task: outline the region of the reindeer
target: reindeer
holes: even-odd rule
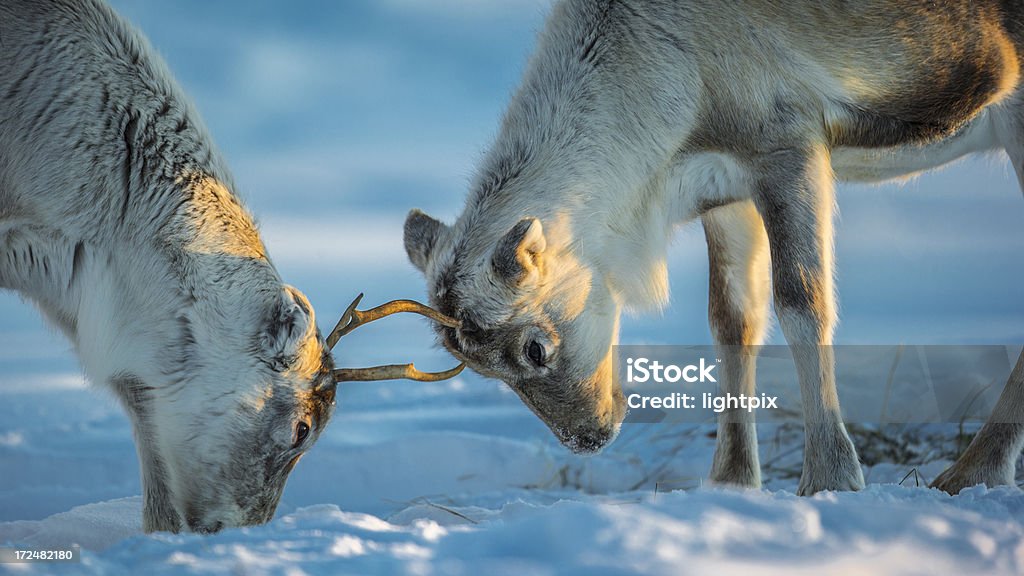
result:
[[[975,152],[1003,149],[1024,183],[1024,89],[1021,84],[1021,58],[1024,54],[1024,10],[1019,2],[989,0],[897,1],[563,0],[554,6],[494,142],[480,165],[461,216],[450,226],[413,209],[405,224],[405,244],[410,261],[425,275],[430,303],[462,325],[437,327],[442,345],[479,373],[504,380],[571,450],[593,454],[614,439],[626,409],[611,367],[621,311],[658,308],[669,300],[666,245],[679,224],[701,218],[710,261],[709,321],[722,361],[723,392],[753,394],[756,358],[741,351],[763,343],[771,304],[795,360],[804,411],[806,444],[799,494],[860,489],[865,485],[856,452],[843,423],[834,378],[833,179],[877,181],[905,177]],[[1013,484],[1014,461],[1024,445],[1024,361],[1020,359],[991,418],[957,462],[933,484],[952,493],[975,483]],[[743,413],[721,417],[710,477],[716,483],[755,487],[761,484],[754,419]]]
[[[38,306],[46,318],[72,341],[89,381],[113,390],[131,418],[141,468],[144,530],[215,532],[220,528],[266,522],[272,517],[290,471],[320,436],[334,411],[337,381],[400,378],[431,380],[454,376],[460,368],[441,373],[422,373],[409,364],[366,369],[334,369],[330,351],[340,338],[359,325],[396,312],[416,312],[453,327],[455,322],[413,301],[395,301],[368,311],[356,310],[357,297],[325,342],[317,328],[313,309],[303,293],[281,282],[251,218],[233,192],[232,178],[194,109],[145,40],[100,0],[3,0],[0,11],[0,288],[15,290]]]

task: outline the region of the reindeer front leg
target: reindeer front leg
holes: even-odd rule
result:
[[[798,494],[809,495],[822,490],[858,490],[865,484],[854,446],[843,425],[835,383],[832,335],[836,317],[833,286],[833,183],[827,150],[822,146],[812,146],[805,149],[787,149],[764,155],[755,160],[755,180],[754,201],[765,223],[771,255],[774,299],[779,323],[793,354],[802,396],[805,426],[804,464]]]
[[[767,324],[770,286],[768,244],[762,219],[751,202],[744,201],[717,208],[706,213],[702,217],[707,242],[710,269],[709,282],[709,321],[720,360],[720,384],[722,392],[754,396],[757,347],[762,344]],[[717,442],[710,477],[712,482],[759,488],[761,484],[756,430],[753,413],[745,410],[725,411],[719,416]]]

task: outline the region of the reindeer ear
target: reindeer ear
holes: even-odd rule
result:
[[[535,218],[527,218],[520,221],[499,241],[493,257],[492,264],[497,275],[511,283],[519,284],[538,269],[538,257],[546,249],[546,241],[541,222]]]
[[[295,288],[285,285],[271,312],[263,337],[263,346],[266,357],[276,371],[283,371],[295,363],[304,345],[315,332],[315,321],[313,309],[305,296]]]
[[[407,254],[412,264],[422,272],[425,272],[431,256],[443,231],[446,229],[446,225],[417,209],[413,209],[409,213],[404,224],[404,243]]]

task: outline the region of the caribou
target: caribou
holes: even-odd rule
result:
[[[720,354],[723,392],[754,396],[756,349],[764,341],[771,303],[796,364],[807,436],[798,493],[859,489],[865,484],[856,451],[841,417],[831,344],[837,317],[833,281],[834,179],[878,181],[909,176],[975,152],[1003,149],[1024,184],[1024,92],[1020,72],[1024,49],[1024,8],[1010,0],[947,0],[935,2],[800,0],[563,0],[556,3],[457,220],[448,225],[414,209],[405,222],[405,243],[410,262],[424,274],[431,305],[462,323],[460,327],[436,326],[442,345],[477,372],[504,380],[571,450],[593,454],[615,439],[625,412],[623,395],[611,369],[621,312],[657,309],[669,301],[666,248],[677,226],[698,219],[703,223],[710,262],[709,321]],[[1015,459],[1024,445],[1024,360],[1019,359],[995,411],[956,463],[934,482],[949,493],[974,484],[1013,485]],[[743,412],[721,416],[710,479],[723,485],[761,485],[754,417]]]
[[[453,328],[458,322],[418,303],[400,299],[363,312],[357,297],[325,340],[317,328],[313,308],[302,292],[282,282],[249,215],[234,192],[233,180],[194,108],[145,39],[101,0],[4,0],[0,12],[0,288],[14,290],[36,304],[48,321],[72,341],[88,381],[114,391],[131,419],[141,471],[144,530],[215,532],[221,528],[267,522],[273,515],[290,471],[322,434],[334,411],[337,382],[399,378],[434,380],[455,376],[462,367],[439,373],[422,373],[410,364],[335,370],[330,352],[342,336],[362,325],[397,312],[414,312]]]

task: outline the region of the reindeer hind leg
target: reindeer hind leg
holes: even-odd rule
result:
[[[990,487],[1002,485],[1014,485],[1016,460],[1024,447],[1024,353],[1022,353],[989,419],[954,464],[935,479],[931,486],[955,495],[964,488],[984,483]]]
[[[932,486],[954,494],[967,487],[983,483],[989,486],[1004,485],[1014,485],[1015,464],[1024,446],[1024,354],[1022,352],[989,419],[955,463],[936,478]],[[1013,104],[1000,106],[999,114],[995,117],[997,137],[1006,151],[1024,191],[1024,99],[1019,93]]]

